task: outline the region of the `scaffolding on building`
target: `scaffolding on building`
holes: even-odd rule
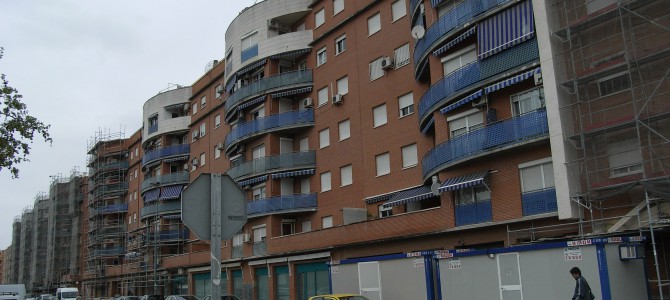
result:
[[[670,294],[666,287],[670,285],[668,263],[669,245],[657,244],[656,237],[660,234],[667,238],[670,226],[670,102],[667,98],[670,94],[670,3],[662,0],[612,0],[606,1],[563,0],[547,3],[550,26],[555,29],[551,37],[559,96],[559,106],[565,137],[568,176],[571,181],[571,199],[579,208],[579,218],[557,225],[533,224],[531,228],[507,228],[510,241],[530,242],[556,238],[618,235],[625,233],[644,235],[650,239],[654,278],[650,278],[650,289],[656,298]]]
[[[21,216],[16,216],[13,223],[12,230],[12,250],[11,273],[8,284],[9,283],[19,284],[19,272],[20,264],[19,264],[21,253],[21,231],[22,225],[21,220]]]
[[[47,289],[46,269],[47,265],[47,257],[44,255],[48,253],[48,247],[47,243],[49,236],[49,194],[41,192],[35,197],[35,201],[33,207],[34,222],[33,241],[32,246],[33,250],[31,254],[30,265],[30,278],[31,286],[30,290],[34,293],[45,293]]]

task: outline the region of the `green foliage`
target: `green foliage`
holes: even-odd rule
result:
[[[6,169],[10,171],[13,178],[19,178],[19,173],[18,164],[25,161],[29,161],[28,156],[30,153],[30,145],[33,141],[35,134],[41,135],[43,139],[51,144],[52,140],[48,131],[50,125],[46,125],[34,117],[28,114],[27,106],[21,102],[22,96],[18,92],[18,90],[10,86],[5,74],[0,74],[0,98],[2,102],[0,106],[0,171]],[[5,50],[0,46],[0,60]]]

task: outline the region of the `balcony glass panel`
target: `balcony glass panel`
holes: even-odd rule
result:
[[[267,253],[266,248],[266,242],[258,242],[253,244],[253,255],[255,256],[264,255]]]
[[[160,203],[141,208],[140,217],[143,218],[157,214],[166,212],[181,211],[181,201],[174,201],[168,202]]]
[[[523,215],[527,216],[546,213],[555,212],[557,211],[557,200],[555,188],[550,188],[541,190],[523,193],[521,196],[522,200],[523,211]]]
[[[99,197],[103,195],[107,195],[109,196],[112,194],[125,193],[128,189],[128,183],[126,182],[122,182],[124,183],[119,183],[103,185],[104,184],[98,184],[94,186],[92,191],[91,192],[92,196]]]
[[[188,183],[190,174],[189,172],[177,172],[175,173],[165,174],[149,178],[145,178],[141,185],[141,191],[143,192],[147,189],[155,187],[157,185],[166,185],[178,183]]]
[[[421,98],[418,107],[421,118],[425,115],[427,115],[437,103],[458,91],[475,83],[481,80],[480,70],[480,66],[479,62],[475,61],[460,68],[446,76],[428,89]]]
[[[97,209],[97,212],[101,214],[106,213],[126,212],[128,210],[128,206],[127,202],[122,204],[118,204],[105,206]]]
[[[234,258],[241,258],[243,253],[243,246],[233,246],[232,249],[231,257]]]
[[[249,137],[265,132],[278,130],[282,128],[309,125],[314,125],[314,113],[313,109],[306,109],[277,114],[242,123],[232,129],[225,139],[225,147],[228,148],[233,144]]]
[[[547,136],[549,131],[548,129],[547,114],[545,109],[539,109],[539,110],[488,125],[482,128],[470,131],[466,133],[450,139],[430,150],[422,159],[422,169],[424,178],[438,171],[438,168],[443,168],[458,161],[483,153],[507,146],[523,143],[527,141]]]
[[[456,205],[455,208],[456,226],[461,226],[481,223],[488,222],[492,221],[492,211],[491,200],[481,201],[473,203],[461,205]]]
[[[151,124],[150,124],[148,128],[148,133],[150,134],[154,133],[158,131],[158,123],[156,122]]]
[[[251,161],[245,162],[228,170],[227,174],[235,180],[239,178],[271,172],[278,170],[286,169],[310,167],[315,166],[315,151],[311,151],[286,153],[255,159]]]
[[[304,194],[284,195],[247,202],[247,214],[249,215],[273,213],[287,211],[310,208],[317,208],[317,200],[316,193],[311,194]]]
[[[173,145],[149,151],[145,153],[142,159],[142,164],[143,166],[151,162],[156,160],[174,156],[184,155],[188,155],[190,152],[190,144],[176,144],[178,145]]]
[[[149,235],[149,239],[152,240],[156,239],[161,240],[169,240],[184,239],[188,239],[189,237],[189,230],[184,229],[182,230],[167,230],[156,232],[153,233]]]
[[[253,45],[241,51],[241,62],[245,62],[245,61],[258,55],[258,44]]]

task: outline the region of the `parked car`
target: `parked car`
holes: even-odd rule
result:
[[[368,300],[370,299],[366,297],[358,294],[330,294],[326,295],[320,295],[311,297],[307,300]]]
[[[140,297],[140,300],[165,300],[165,297],[162,295],[161,295],[155,294],[157,295],[144,295]]]
[[[240,300],[237,296],[229,294],[224,294],[226,295],[221,295],[221,300]],[[204,297],[203,300],[211,300],[211,296],[209,295],[208,295]]]
[[[200,300],[197,296],[191,295],[170,295],[165,298],[165,300]]]
[[[119,300],[141,300],[140,296],[122,296],[117,299]]]

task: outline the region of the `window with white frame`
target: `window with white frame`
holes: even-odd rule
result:
[[[133,222],[137,222],[137,213],[133,213]]]
[[[310,182],[310,178],[303,178],[300,182],[300,193],[303,194],[310,194],[311,192]]]
[[[406,15],[407,11],[406,5],[406,1],[404,0],[398,0],[392,3],[392,21],[394,22],[402,17]]]
[[[254,109],[250,112],[252,117],[254,120],[262,118],[265,116],[265,106],[263,105],[260,106]]]
[[[195,129],[191,132],[192,138],[192,142],[196,141],[199,137],[200,136],[199,129]]]
[[[625,176],[642,172],[642,154],[639,146],[635,139],[622,140],[622,141],[607,143],[607,151],[610,173],[610,177],[614,178],[617,177]]]
[[[224,85],[220,84],[216,86],[215,91],[215,98],[219,99],[218,98],[222,95],[223,90],[223,86]]]
[[[406,44],[394,50],[394,61],[395,69],[397,69],[401,67],[410,63],[410,59],[409,44]]]
[[[537,109],[545,107],[544,95],[542,86],[541,88],[536,88],[517,94],[511,96],[513,115],[516,116],[520,115],[537,110]]]
[[[373,109],[373,127],[375,128],[383,125],[387,123],[387,117],[386,104],[383,104],[374,108]]]
[[[241,38],[241,49],[244,50],[256,45],[257,45],[258,41],[258,36],[257,32],[253,32],[251,33],[246,35]]]
[[[463,205],[472,204],[478,202],[482,202],[491,200],[491,195],[489,189],[483,185],[478,186],[470,187],[461,189],[455,191],[455,199],[456,205]]]
[[[348,119],[338,123],[339,135],[339,141],[342,141],[346,139],[350,138],[350,123],[349,119]]]
[[[266,237],[266,227],[265,225],[261,225],[259,226],[255,226],[253,229],[253,239],[254,243],[260,243],[265,241]]]
[[[305,152],[309,151],[309,138],[307,137],[303,137],[305,138],[300,139],[299,144],[299,148],[301,152]]]
[[[214,125],[215,128],[219,128],[221,124],[221,118],[220,114],[217,114],[214,119],[214,123],[215,127]]]
[[[390,157],[388,152],[376,156],[375,158],[376,164],[376,176],[381,176],[386,175],[390,173]]]
[[[239,233],[235,235],[234,234],[232,241],[232,246],[235,247],[239,247],[243,245],[244,239],[244,235],[243,233]]]
[[[333,0],[333,8],[334,12],[333,15],[335,15],[340,12],[344,9],[344,0]]]
[[[384,75],[384,71],[382,67],[382,61],[385,57],[381,57],[369,63],[370,81],[373,81],[377,79],[382,77]]]
[[[128,224],[132,224],[132,215],[129,215],[128,218]]]
[[[337,80],[337,93],[341,95],[345,95],[348,94],[348,76],[346,76]]]
[[[202,123],[200,126],[199,131],[199,137],[204,137],[206,134],[206,123]]]
[[[322,106],[328,103],[328,89],[329,88],[325,87],[317,91],[317,98],[318,102],[317,104],[318,106]]]
[[[331,173],[329,172],[325,172],[320,175],[321,187],[321,192],[325,192],[331,190]]]
[[[320,149],[322,149],[329,146],[330,145],[329,136],[329,128],[326,128],[326,129],[319,131],[319,145]]]
[[[307,220],[309,221],[303,221],[301,225],[302,229],[302,232],[307,232],[311,231],[311,220]]]
[[[296,221],[293,219],[282,219],[281,226],[281,234],[284,235],[288,235],[293,234],[295,233],[295,229]]]
[[[381,30],[381,24],[380,13],[377,13],[371,17],[367,19],[368,27],[368,36],[370,36],[375,33]]]
[[[630,78],[627,72],[624,72],[602,78],[603,79],[598,80],[598,87],[600,96],[602,97],[617,93],[626,90],[630,89]]]
[[[137,146],[135,149],[135,156],[138,156],[139,154],[139,149]]]
[[[521,187],[522,193],[532,192],[555,187],[554,183],[553,166],[551,158],[546,158],[529,162],[523,163],[518,166],[521,180]]]
[[[327,58],[326,47],[323,47],[317,51],[316,57],[317,61],[317,67],[327,62]]]
[[[353,183],[352,170],[352,165],[346,165],[348,166],[341,167],[340,170],[340,174],[341,186],[347,186],[352,184]]]
[[[414,108],[413,103],[414,105],[413,93],[408,93],[398,98],[399,106],[399,115],[401,118],[411,114],[414,112]]]
[[[214,158],[216,159],[220,158],[221,154],[221,150],[219,149],[218,145],[214,147]]]
[[[333,221],[332,216],[325,216],[327,217],[322,217],[322,228],[329,228],[333,227]]]
[[[206,96],[203,96],[201,99],[201,108],[204,108],[206,105]]]
[[[264,183],[262,184],[257,185],[253,187],[252,188],[252,199],[255,200],[265,199],[266,197],[266,187]]]
[[[346,50],[346,35],[343,35],[341,36],[335,40],[335,55],[338,55]]]
[[[252,148],[252,158],[253,160],[265,157],[265,148],[264,144],[262,144]]]
[[[323,24],[325,23],[325,12],[323,8],[321,9],[315,13],[315,28],[317,28]]]
[[[472,45],[445,57],[441,60],[443,67],[444,77],[456,71],[464,66],[476,61],[477,57],[476,49],[474,45]]]
[[[197,113],[198,109],[198,104],[196,103],[195,102],[192,106],[192,114],[195,115]]]
[[[401,148],[402,158],[403,168],[407,168],[417,166],[418,164],[417,145],[415,144],[410,144],[412,145],[408,145]]]
[[[206,163],[206,153],[201,153],[200,156],[200,160],[198,165],[200,166],[204,166]]]
[[[378,206],[379,213],[379,217],[381,218],[388,217],[392,215],[392,207],[385,207],[383,204]]]
[[[138,169],[134,169],[134,178],[137,179],[138,177]]]
[[[449,124],[450,136],[452,138],[483,127],[483,114],[479,111],[475,109],[449,118],[447,118],[448,124]]]

